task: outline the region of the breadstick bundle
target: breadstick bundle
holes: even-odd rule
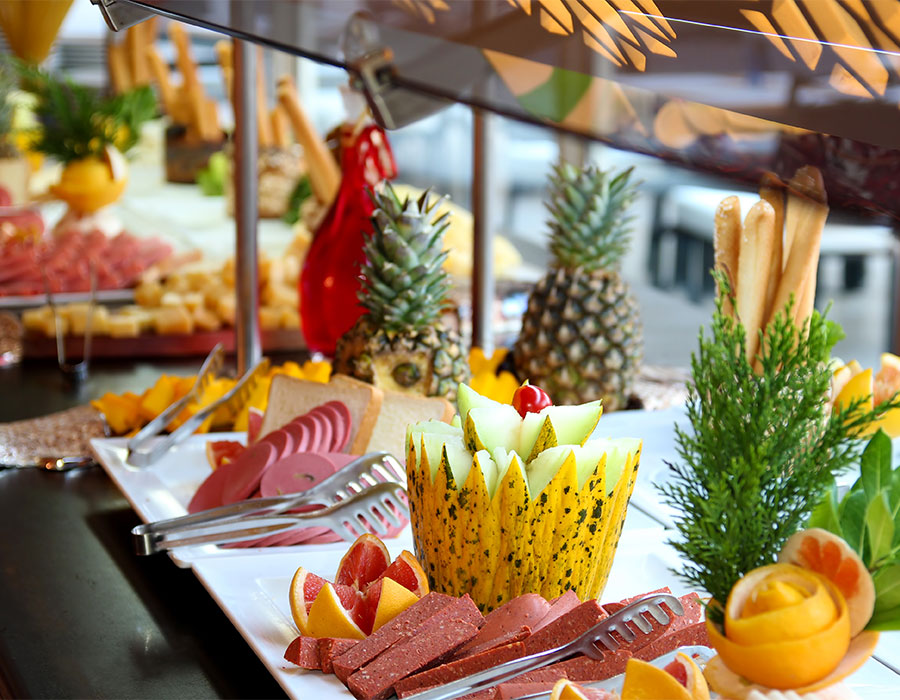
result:
[[[127,29],[121,42],[110,42],[107,46],[107,58],[110,83],[114,93],[121,94],[150,83],[152,68],[143,47],[155,41],[157,16],[153,16],[142,22]]]
[[[723,309],[741,322],[746,331],[746,358],[758,367],[757,355],[760,349],[760,331],[764,331],[779,312],[784,312],[793,294],[792,319],[798,327],[803,328],[813,311],[821,239],[828,212],[823,180],[820,172],[814,167],[806,166],[799,169],[787,185],[787,196],[775,177],[768,177],[760,189],[760,200],[753,205],[742,222],[739,200],[733,196],[721,201],[716,211],[714,244],[716,269],[726,276],[732,291],[734,307],[729,299],[723,301]]]

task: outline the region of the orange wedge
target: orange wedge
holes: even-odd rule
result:
[[[381,588],[372,629],[373,632],[377,630],[420,599],[417,595],[392,579],[385,577],[378,582]]]
[[[663,669],[641,660],[630,658],[627,663],[622,692],[621,696],[622,700],[694,700],[689,691],[670,674]]]
[[[588,698],[576,684],[566,679],[561,679],[554,684],[549,700],[588,700]]]
[[[353,639],[364,639],[366,635],[350,617],[350,611],[344,607],[334,587],[331,583],[326,582],[313,603],[307,615],[306,626],[306,635],[314,637],[331,637]]]
[[[873,407],[873,377],[871,368],[855,374],[846,384],[838,394],[835,400],[835,408],[847,408],[854,400],[863,400],[862,409],[871,411]]]

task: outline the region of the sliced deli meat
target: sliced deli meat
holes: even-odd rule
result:
[[[410,676],[396,683],[394,689],[398,697],[402,699],[408,696],[458,679],[520,657],[525,655],[525,645],[521,642],[517,642],[456,660]]]
[[[528,655],[560,646],[573,640],[608,616],[600,604],[595,599],[583,603],[569,611],[534,633],[525,642]]]
[[[568,590],[562,595],[552,601],[548,613],[536,624],[531,626],[533,632],[536,632],[576,607],[582,603],[576,593],[572,590]],[[611,612],[603,606],[607,613]]]
[[[307,490],[334,474],[337,470],[333,462],[324,456],[312,453],[297,453],[279,460],[264,471],[260,483],[260,491],[263,497],[268,497],[291,493],[299,493]]]
[[[484,649],[485,645],[496,639],[506,637],[509,633],[518,631],[521,627],[526,626],[533,628],[547,615],[551,607],[549,603],[541,596],[537,594],[523,594],[509,601],[486,616],[483,624],[475,638],[459,650],[455,656],[461,657],[473,649],[479,648]]]
[[[329,674],[333,673],[333,662],[336,657],[344,653],[357,644],[359,640],[340,638],[320,638],[318,641],[318,649],[320,665],[320,670],[324,673]]]
[[[279,429],[264,437],[260,442],[265,442],[274,446],[277,450],[279,459],[286,457],[294,452],[294,440],[292,435],[285,429]]]
[[[223,505],[223,489],[229,478],[228,470],[226,470],[230,463],[222,466],[211,473],[200,485],[188,505],[187,508],[188,513],[194,513]]]
[[[697,593],[691,593],[678,598],[684,608],[684,614],[676,615],[664,605],[662,606],[669,616],[669,623],[661,624],[648,614],[642,616],[652,627],[652,631],[648,634],[644,634],[632,623],[627,623],[635,634],[635,640],[627,642],[613,632],[612,635],[623,647],[635,652],[640,649],[655,642],[666,634],[674,632],[701,621],[703,617],[702,606]]]
[[[550,665],[542,669],[551,674],[578,682],[598,681],[607,679],[624,672],[628,660],[632,655],[629,650],[621,649],[615,652],[604,653],[603,658],[599,660],[582,655]]]
[[[235,460],[219,468],[216,472],[227,472],[227,479],[222,490],[223,504],[230,504],[247,498],[259,488],[262,477],[268,467],[272,465],[278,458],[277,450],[273,445],[263,442],[259,442],[246,450]]]
[[[697,622],[676,630],[668,632],[654,641],[640,648],[634,652],[634,657],[647,661],[651,661],[682,646],[711,646],[709,640],[705,622]]]
[[[671,594],[671,590],[667,586],[662,588],[632,596],[616,602],[612,602],[603,604],[604,609],[610,616],[628,605],[646,597],[658,594]]]
[[[494,648],[523,641],[532,634],[532,630],[527,626],[523,626],[518,629],[507,632],[501,636],[492,638],[473,646],[471,641],[455,652],[451,660],[456,660],[476,655]]]
[[[313,637],[301,636],[294,639],[290,644],[285,652],[284,657],[289,662],[308,670],[320,670],[321,666],[319,651],[319,640]]]
[[[467,595],[429,618],[414,637],[393,646],[370,663],[350,676],[346,685],[358,700],[385,700],[394,693],[394,684],[405,677],[439,663],[476,634],[481,620],[481,614]]]
[[[456,600],[450,596],[432,592],[422,598],[364,640],[334,660],[334,673],[344,683],[353,672],[367,664],[379,655],[397,643],[413,637],[427,620]]]

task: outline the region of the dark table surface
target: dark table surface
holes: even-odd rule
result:
[[[138,557],[133,554],[129,530],[140,522],[123,496],[99,467],[65,473],[50,473],[34,469],[0,470],[0,697],[75,698],[89,697],[138,698],[283,697],[281,689],[190,570],[178,569],[167,556]],[[145,390],[162,372],[191,373],[200,366],[197,362],[155,364],[125,362],[94,364],[87,383],[76,390],[66,386],[54,363],[30,363],[0,370],[0,422],[40,416],[87,402],[107,391]]]

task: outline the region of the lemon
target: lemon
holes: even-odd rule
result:
[[[420,599],[417,595],[392,579],[383,577],[381,585],[381,591],[377,607],[372,631],[375,631],[398,615]]]

